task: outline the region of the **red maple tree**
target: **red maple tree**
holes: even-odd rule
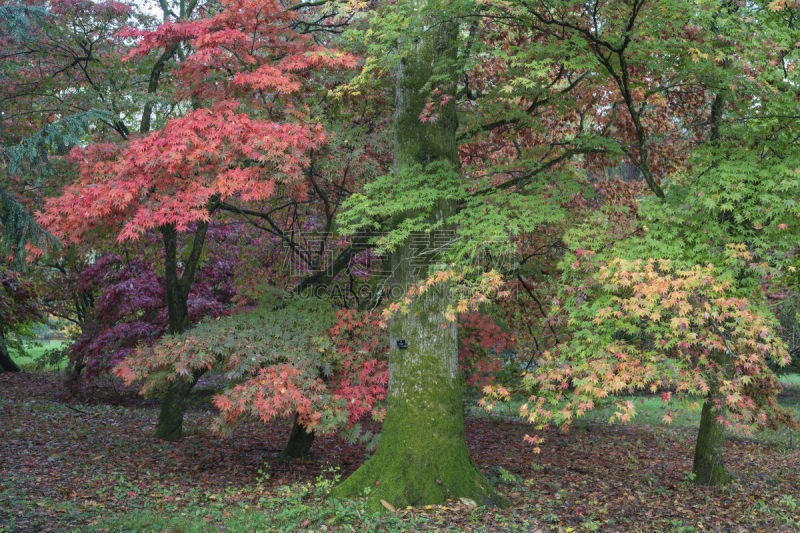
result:
[[[79,167],[79,178],[58,197],[49,199],[38,221],[57,235],[68,241],[87,239],[94,230],[117,232],[117,241],[137,238],[155,228],[163,234],[165,257],[165,296],[169,313],[169,330],[176,334],[189,327],[187,298],[200,262],[208,224],[221,202],[234,199],[241,202],[267,201],[279,187],[301,200],[306,195],[306,184],[300,178],[311,151],[327,141],[322,125],[310,120],[302,98],[324,88],[312,74],[319,68],[345,68],[355,66],[355,57],[319,45],[292,24],[301,15],[277,2],[225,0],[209,16],[190,21],[168,22],[153,31],[129,29],[122,36],[140,39],[128,55],[128,61],[160,49],[184,52],[173,97],[177,108],[188,111],[167,121],[162,129],[116,144],[104,144],[72,149],[71,158]],[[197,379],[196,374],[167,394],[156,435],[169,439],[179,438],[182,415],[168,422],[165,412],[175,400],[179,403]],[[186,258],[178,258],[178,232],[193,231],[192,244]]]

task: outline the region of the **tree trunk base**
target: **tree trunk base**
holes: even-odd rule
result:
[[[381,448],[355,472],[335,489],[331,495],[338,498],[355,498],[366,497],[368,508],[372,510],[387,511],[381,499],[397,508],[442,504],[449,500],[469,499],[480,505],[491,507],[506,507],[508,502],[487,480],[471,460],[465,446],[463,450],[436,450],[435,454],[422,456],[409,450]]]
[[[698,484],[714,486],[726,484],[731,480],[730,475],[725,472],[723,462],[724,427],[716,419],[719,413],[715,407],[713,399],[710,397],[705,400],[702,411],[695,451],[693,468],[694,482]]]
[[[21,370],[19,366],[14,362],[9,353],[5,344],[4,339],[0,339],[0,372],[6,371],[11,372],[20,372]]]
[[[298,459],[307,457],[313,444],[315,436],[313,432],[309,432],[301,425],[297,421],[297,415],[295,415],[292,431],[284,450],[280,453],[281,457],[288,459]]]
[[[186,399],[199,377],[199,375],[193,375],[188,379],[178,379],[170,384],[162,402],[155,433],[156,438],[166,441],[178,441],[183,437],[182,426],[184,415],[186,408]]]
[[[477,505],[503,508],[508,502],[488,481],[471,459],[465,438],[463,408],[463,383],[458,363],[456,323],[446,320],[445,313],[451,300],[450,287],[438,287],[416,297],[409,312],[394,319],[390,328],[392,348],[389,354],[389,387],[386,403],[386,413],[377,449],[374,455],[332,492],[336,498],[366,497],[369,509],[381,511],[387,507],[382,500],[396,508],[443,504],[448,500],[470,499]],[[402,349],[398,340],[407,341]]]

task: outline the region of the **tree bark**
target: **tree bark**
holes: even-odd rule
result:
[[[309,455],[312,446],[315,438],[313,430],[309,431],[297,421],[297,415],[295,415],[292,430],[289,439],[281,455],[283,457],[289,459],[296,459],[303,458]]]
[[[703,405],[695,451],[693,467],[694,481],[699,484],[715,486],[724,484],[730,481],[730,476],[724,471],[723,458],[724,426],[716,420],[722,412],[715,407],[714,395],[709,395]]]
[[[173,224],[161,228],[165,250],[165,290],[168,312],[168,331],[174,334],[183,332],[189,327],[188,304],[188,295],[196,273],[208,225],[201,221],[195,231],[194,239],[189,257],[185,262],[184,270],[181,276],[178,275],[177,242],[177,232]],[[170,383],[161,405],[155,433],[156,438],[168,441],[176,441],[182,437],[182,424],[186,406],[186,398],[203,372],[195,372],[192,376],[180,377]]]
[[[182,425],[186,407],[186,400],[192,388],[196,383],[201,373],[196,373],[187,378],[180,378],[171,383],[162,401],[155,433],[156,437],[162,440],[169,441],[176,441],[182,439]]]
[[[9,372],[20,372],[21,370],[19,366],[14,362],[9,353],[7,347],[3,333],[0,330],[0,372],[8,371]]]
[[[394,320],[391,328],[390,377],[386,416],[376,453],[334,491],[334,496],[359,497],[369,488],[368,503],[371,508],[381,510],[380,499],[398,507],[440,504],[449,499],[469,498],[480,504],[499,507],[506,502],[491,486],[470,458],[464,435],[462,376],[458,365],[456,326],[445,319],[444,312],[450,300],[449,291],[434,288],[416,300],[408,314]],[[397,349],[397,340],[407,340],[407,349]]]
[[[367,503],[370,508],[382,511],[381,499],[397,507],[444,503],[448,499],[469,498],[478,503],[493,506],[503,505],[505,501],[488,482],[471,459],[465,441],[463,411],[463,379],[458,365],[456,324],[445,319],[445,312],[452,299],[449,287],[438,284],[413,301],[408,312],[396,315],[391,324],[391,347],[389,355],[389,386],[384,424],[376,453],[334,491],[335,497],[361,497],[368,491]],[[452,96],[458,78],[457,59],[458,26],[451,20],[425,21],[424,1],[416,1],[410,25],[429,26],[409,48],[398,69],[396,87],[395,172],[414,165],[426,166],[435,162],[447,162],[458,169],[457,118],[453,101],[440,107],[438,121],[422,123],[418,118],[426,100],[425,88],[431,81]],[[420,233],[411,237],[392,258],[395,287],[405,290],[427,273],[427,268],[436,258],[434,251],[436,244],[431,235]],[[443,225],[455,207],[450,201],[439,201],[430,217]],[[430,78],[444,72],[448,81],[445,87]]]

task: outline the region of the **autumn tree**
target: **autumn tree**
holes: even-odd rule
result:
[[[81,168],[81,179],[66,188],[63,196],[49,201],[41,221],[65,239],[80,240],[87,232],[109,224],[119,227],[118,240],[136,239],[149,230],[158,230],[163,237],[166,298],[170,333],[180,333],[188,327],[187,298],[199,266],[210,217],[227,199],[240,198],[244,201],[267,200],[282,185],[302,196],[303,188],[295,187],[310,150],[323,144],[326,138],[321,125],[304,122],[302,109],[293,107],[291,99],[313,82],[312,69],[353,65],[350,57],[314,44],[309,38],[290,28],[296,12],[280,7],[279,3],[225,2],[217,13],[193,22],[165,23],[153,32],[133,31],[128,34],[142,40],[131,55],[142,56],[153,50],[176,50],[183,42],[189,51],[180,67],[181,84],[177,96],[193,103],[185,115],[172,119],[160,130],[133,138],[122,145],[101,144],[74,150],[71,156]],[[172,440],[180,437],[185,397],[200,374],[176,380],[166,393],[157,428],[157,436]],[[184,258],[178,258],[178,234],[191,230],[191,245]],[[220,73],[236,72],[229,82],[219,83]]]
[[[165,302],[163,277],[159,275],[152,259],[142,252],[127,258],[116,253],[109,252],[81,271],[78,290],[92,300],[92,304],[84,318],[80,333],[68,349],[69,363],[68,368],[70,386],[77,387],[81,380],[91,380],[99,375],[109,373],[115,365],[129,356],[140,345],[150,345],[166,333],[168,325],[168,312]],[[193,324],[206,317],[215,317],[229,312],[236,293],[233,281],[235,264],[212,252],[226,245],[218,227],[209,231],[214,249],[198,270],[197,278],[187,298],[189,322]]]
[[[529,372],[525,380],[534,393],[520,411],[523,416],[540,427],[549,422],[566,425],[589,410],[608,404],[616,405],[615,417],[624,422],[635,416],[635,403],[614,397],[634,390],[662,391],[664,402],[691,395],[704,401],[696,446],[694,472],[698,482],[711,484],[724,483],[728,478],[723,466],[722,439],[724,426],[748,430],[790,423],[790,416],[775,400],[781,386],[767,364],[771,361],[784,365],[789,361],[786,347],[776,333],[776,320],[766,307],[760,290],[749,291],[740,283],[741,271],[751,268],[752,255],[741,245],[730,245],[725,249],[723,262],[700,265],[660,256],[656,245],[636,235],[617,241],[595,239],[593,248],[581,248],[579,242],[588,243],[597,230],[587,227],[574,235],[573,248],[564,258],[570,265],[556,311],[563,314],[572,337],[538,359],[536,371]],[[591,225],[597,229],[600,219],[594,219]]]
[[[213,398],[219,414],[213,426],[218,433],[229,434],[241,419],[251,418],[267,423],[280,419],[291,419],[294,425],[282,455],[289,458],[301,458],[309,453],[315,435],[337,431],[346,436],[366,440],[370,435],[362,431],[358,422],[368,415],[378,419],[383,418],[380,403],[386,395],[386,339],[377,314],[347,310],[335,311],[328,301],[263,287],[257,305],[241,308],[229,316],[206,319],[185,333],[167,335],[120,362],[114,372],[130,383],[136,380],[142,381],[144,394],[152,394],[174,375],[189,375],[200,370],[221,373],[226,379],[226,386]]]
[[[584,83],[593,84],[594,112],[582,113],[581,123],[601,125],[597,132],[610,142],[585,157],[580,166],[589,176],[619,164],[632,166],[646,184],[646,189],[630,187],[626,198],[598,190],[609,199],[625,205],[634,221],[619,215],[590,219],[608,234],[585,232],[572,245],[582,251],[599,252],[598,242],[604,242],[629,260],[670,260],[679,263],[683,272],[714,264],[713,279],[723,278],[727,294],[745,298],[746,306],[771,328],[775,325],[763,303],[762,286],[767,279],[773,289],[796,270],[794,246],[778,232],[792,232],[790,209],[795,205],[792,146],[796,135],[784,91],[795,75],[794,51],[785,44],[792,40],[792,13],[782,4],[722,2],[699,5],[676,2],[585,3],[552,1],[535,4],[505,4],[498,7],[506,16],[540,34],[544,44],[583,67]],[[713,465],[721,455],[720,438],[705,438],[722,432],[713,393],[709,397],[701,421],[696,467],[699,482],[711,482],[724,478]],[[596,295],[584,294],[586,279],[573,279],[569,270],[585,263],[573,250],[562,264],[570,306],[556,308],[554,318],[561,312],[568,316],[594,304]],[[745,245],[753,258],[731,278],[725,275],[730,245]],[[594,326],[573,321],[564,324],[565,336],[585,341]],[[784,360],[780,348],[773,351],[751,349],[748,356],[761,361]],[[775,398],[774,382],[762,390],[766,398]],[[714,325],[708,323],[702,334],[714,338]],[[587,361],[588,366],[605,364],[600,357]],[[557,360],[568,365],[570,348]],[[632,234],[619,234],[617,224],[632,230]],[[642,197],[641,192],[649,190],[655,198]],[[616,238],[624,246],[611,246]],[[698,376],[708,375],[698,366]],[[572,95],[582,94],[578,85]],[[738,331],[744,338],[753,333]],[[517,90],[512,81],[508,92]]]
[[[794,74],[788,54],[782,51],[781,63],[764,55],[764,49],[784,40],[785,27],[775,21],[782,17],[761,7],[720,3],[675,34],[689,43],[703,45],[691,49],[695,82],[705,93],[707,119],[696,129],[695,147],[678,169],[659,178],[663,198],[641,198],[634,219],[619,213],[592,221],[594,226],[607,230],[580,233],[564,263],[565,269],[603,268],[615,253],[630,261],[653,261],[657,264],[625,264],[626,275],[652,276],[650,283],[667,282],[669,287],[682,286],[704,268],[703,285],[681,289],[677,294],[645,295],[643,286],[630,299],[617,293],[615,342],[626,344],[640,342],[658,354],[668,353],[669,337],[688,334],[692,341],[705,338],[704,355],[712,354],[712,373],[700,363],[692,363],[696,378],[706,385],[698,394],[706,397],[700,423],[694,468],[698,482],[714,484],[728,479],[722,466],[722,436],[726,414],[743,406],[720,401],[720,388],[738,382],[737,372],[757,372],[742,378],[741,382],[760,381],[760,385],[726,395],[726,399],[742,397],[771,413],[758,421],[787,422],[786,414],[777,409],[774,399],[778,386],[766,362],[786,362],[785,347],[773,340],[776,325],[764,299],[763,287],[768,283],[773,291],[787,281],[792,285],[797,252],[788,237],[794,230],[792,212],[796,203],[792,120],[786,120],[784,95],[773,89]],[[588,323],[589,315],[582,315],[603,299],[589,289],[596,283],[612,294],[626,285],[623,281],[593,282],[564,270],[567,283],[560,308],[570,320],[568,325],[577,345],[565,344],[557,360],[563,363],[570,357],[601,369],[603,357],[592,356],[582,361],[579,346],[593,346],[598,325]],[[644,306],[656,313],[643,320],[658,322],[688,293],[676,320],[700,313],[708,319],[676,323],[679,331],[650,336],[655,325],[634,325],[640,315],[628,316],[624,309]],[[597,371],[590,386],[608,387],[607,378],[626,367],[610,358],[612,375]],[[736,303],[739,308],[710,310],[708,301]],[[688,340],[679,345],[681,357],[697,353]],[[578,414],[593,404],[585,398],[574,406]],[[742,328],[745,323],[762,324],[759,332]],[[575,378],[562,374],[563,383],[575,383]],[[738,315],[739,326],[724,322]],[[691,77],[680,68],[672,76]],[[707,317],[726,316],[719,324]],[[738,261],[731,263],[731,253],[735,250]],[[630,82],[641,82],[632,71]],[[704,31],[699,20],[709,20]],[[664,267],[659,261],[682,267]],[[719,291],[715,299],[707,291]],[[583,33],[591,41],[597,36]]]

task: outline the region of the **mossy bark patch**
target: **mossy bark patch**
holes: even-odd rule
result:
[[[708,485],[721,485],[730,481],[730,477],[724,470],[723,460],[724,426],[716,420],[720,413],[715,406],[715,401],[711,395],[705,400],[702,410],[699,430],[695,450],[693,469],[694,479],[696,483]]]

